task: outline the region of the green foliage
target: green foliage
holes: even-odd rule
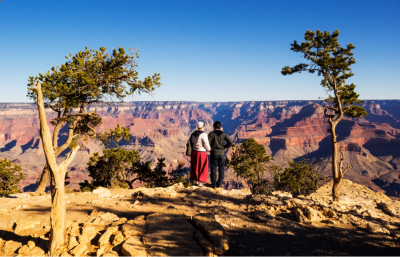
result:
[[[178,162],[178,168],[174,170],[169,174],[165,171],[165,158],[158,158],[156,167],[153,170],[151,161],[144,162],[140,162],[140,156],[138,152],[134,150],[128,150],[121,148],[116,148],[112,149],[107,149],[103,150],[103,156],[100,156],[99,153],[95,153],[90,159],[88,165],[89,175],[94,179],[90,182],[86,180],[80,183],[81,191],[91,191],[99,186],[115,188],[115,187],[122,188],[132,187],[132,183],[137,180],[143,182],[145,186],[150,188],[157,187],[166,187],[178,183],[182,183],[185,187],[190,186],[189,173],[185,175],[184,162]]]
[[[274,173],[274,186],[275,190],[286,191],[290,192],[294,195],[299,194],[308,195],[316,191],[322,184],[318,182],[325,181],[326,183],[329,179],[321,174],[323,162],[316,160],[311,162],[303,160],[299,162],[288,161],[289,167],[284,169],[280,168],[282,167],[274,166],[272,169]]]
[[[316,32],[307,30],[304,37],[306,41],[299,44],[295,40],[290,49],[297,53],[302,53],[304,58],[310,63],[301,63],[292,67],[286,66],[280,71],[284,75],[288,75],[305,71],[312,73],[318,72],[318,76],[322,76],[321,85],[326,88],[328,92],[334,93],[324,100],[328,103],[325,114],[329,119],[338,120],[344,115],[353,118],[360,118],[368,115],[363,107],[358,105],[364,102],[358,99],[359,95],[354,90],[356,86],[354,84],[346,85],[344,81],[354,75],[350,66],[356,62],[353,56],[352,50],[356,48],[352,44],[348,44],[344,49],[338,42],[339,31],[335,30],[332,34],[326,31],[322,32],[318,30]]]
[[[265,148],[262,144],[257,143],[252,137],[247,140],[239,146],[234,145],[231,159],[227,161],[229,166],[233,168],[237,176],[244,179],[249,186],[253,194],[258,193],[264,192],[266,189],[266,181],[262,177],[265,172],[269,167],[268,164],[271,159],[269,155],[267,155]]]
[[[80,191],[83,192],[90,192],[98,187],[99,186],[95,186],[87,180],[86,180],[83,182],[79,183],[80,187]]]
[[[178,165],[177,169],[171,171],[170,176],[170,183],[171,185],[175,184],[182,183],[185,187],[192,186],[192,183],[190,179],[189,180],[190,174],[190,172],[189,171],[185,171],[184,167],[185,163],[182,161],[178,161]]]
[[[21,170],[23,169],[18,165],[6,159],[0,159],[0,195],[4,195],[16,193],[20,193],[21,191],[18,187],[18,182],[24,178],[25,177]]]
[[[136,60],[139,56],[137,50],[130,49],[131,53],[125,52],[124,48],[115,49],[109,54],[104,46],[97,50],[89,50],[88,48],[73,55],[66,56],[67,61],[60,66],[53,67],[45,74],[40,73],[37,77],[30,76],[28,82],[28,92],[27,96],[36,101],[37,95],[35,84],[36,80],[40,80],[46,108],[50,108],[56,113],[56,117],[50,121],[55,127],[53,138],[57,138],[59,130],[64,126],[68,125],[68,138],[65,143],[67,148],[73,148],[81,140],[86,141],[94,138],[99,140],[109,147],[123,138],[129,141],[129,129],[119,126],[114,130],[99,133],[96,129],[102,123],[102,119],[96,112],[92,105],[103,103],[109,104],[115,101],[123,101],[126,96],[136,93],[150,93],[161,85],[160,80],[160,74],[155,74],[142,80],[138,79],[137,65]],[[53,140],[54,149],[58,149],[57,140]]]
[[[127,150],[123,148],[114,148],[112,149],[104,149],[101,157],[97,151],[89,160],[88,165],[89,174],[93,179],[91,183],[87,181],[80,183],[81,191],[88,191],[100,186],[105,187],[121,187],[126,188],[129,184],[128,178],[131,177],[132,166],[137,164],[140,160],[140,154],[135,150]]]
[[[65,183],[65,187],[66,186],[70,184],[70,181],[66,181],[70,179],[69,174],[69,173],[70,172],[66,171],[64,183]]]
[[[151,167],[151,162],[149,161],[142,163],[136,167],[135,172],[137,174],[137,178],[142,182],[144,183],[146,187],[150,188],[159,187],[166,187],[170,185],[169,180],[167,173],[164,169],[166,166],[164,162],[165,162],[165,158],[157,158],[157,164],[155,168],[153,170]]]
[[[144,92],[148,93],[152,91],[161,84],[159,74],[155,74],[151,77],[147,77],[143,81],[138,79],[138,72],[134,69],[138,66],[135,59],[139,57],[137,50],[131,49],[132,53],[126,53],[123,47],[113,50],[111,54],[106,53],[107,48],[101,46],[99,50],[89,50],[86,46],[85,51],[81,51],[73,56],[72,55],[66,56],[67,61],[60,66],[54,67],[45,74],[40,74],[36,77],[30,77],[29,80],[28,96],[32,99],[36,99],[36,91],[33,87],[36,80],[39,79],[42,83],[42,89],[45,101],[56,103],[55,108],[69,107],[76,108],[81,108],[83,103],[96,103],[103,102],[105,97],[110,97],[110,100],[115,99],[122,102],[125,96],[133,94],[135,92],[139,93]]]

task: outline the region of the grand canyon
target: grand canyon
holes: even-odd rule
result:
[[[217,120],[222,122],[223,130],[232,137],[235,143],[239,144],[249,138],[253,138],[264,145],[276,164],[285,166],[289,160],[298,161],[304,159],[322,158],[325,162],[324,175],[331,175],[330,163],[331,145],[327,121],[323,114],[324,101],[265,101],[243,102],[141,102],[137,101],[104,105],[92,106],[90,111],[95,111],[103,117],[103,123],[100,129],[113,128],[118,124],[127,127],[132,135],[129,141],[122,141],[118,144],[125,148],[138,150],[143,161],[151,160],[155,163],[157,158],[164,157],[169,169],[176,167],[179,160],[184,161],[189,168],[189,159],[184,154],[188,137],[195,128],[197,121],[205,122],[207,132],[211,131],[213,122]],[[344,177],[378,192],[383,192],[392,197],[400,197],[400,100],[366,100],[363,104],[369,115],[362,119],[343,119],[337,127],[338,143],[343,147],[345,160],[351,167]],[[20,186],[27,192],[34,190],[45,162],[44,154],[40,140],[37,108],[34,104],[24,103],[2,103],[0,107],[0,158],[10,159],[22,167],[25,177]],[[87,172],[87,161],[94,152],[100,152],[105,147],[97,141],[91,141],[83,147],[69,168],[70,180],[70,187],[79,189],[78,183],[89,178]],[[244,185],[243,181],[238,181],[232,170],[227,170],[225,188],[232,188],[239,184]],[[66,135],[65,130],[58,139],[64,143]],[[53,117],[52,111],[48,110],[48,118]],[[66,152],[59,157],[60,160],[64,158]],[[267,173],[266,177],[272,175]]]

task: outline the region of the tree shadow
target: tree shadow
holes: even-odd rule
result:
[[[39,183],[33,183],[28,185],[23,188],[23,192],[35,192],[37,188],[38,184]],[[49,192],[50,190],[50,186],[48,186],[45,188],[45,192]]]
[[[0,152],[5,152],[10,150],[14,147],[16,146],[17,140],[12,140],[11,142],[7,143],[4,147],[0,149]]]

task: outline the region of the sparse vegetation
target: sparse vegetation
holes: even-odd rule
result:
[[[355,84],[345,84],[346,80],[354,75],[350,66],[356,62],[353,56],[352,50],[356,48],[350,42],[345,49],[338,42],[339,31],[337,29],[331,34],[327,31],[322,32],[318,30],[316,32],[312,31],[307,31],[304,37],[306,41],[299,44],[295,40],[292,45],[291,50],[297,53],[302,53],[304,58],[308,60],[310,64],[301,63],[292,67],[286,66],[280,71],[284,75],[289,75],[306,71],[310,73],[318,72],[318,76],[324,76],[320,84],[330,92],[334,93],[325,99],[326,103],[324,114],[327,118],[330,126],[332,149],[332,169],[333,181],[332,196],[335,201],[339,200],[339,191],[338,187],[345,173],[351,166],[343,167],[343,153],[338,164],[338,156],[336,127],[340,120],[345,116],[352,118],[360,118],[368,115],[365,109],[360,104],[364,102],[358,99],[359,95],[355,91]]]
[[[137,175],[135,179],[139,180],[144,183],[146,187],[150,188],[159,187],[167,187],[177,183],[183,183],[184,186],[189,186],[192,184],[188,178],[190,174],[183,169],[184,162],[178,162],[178,167],[169,174],[163,169],[166,167],[165,163],[165,158],[157,158],[157,163],[155,168],[151,168],[152,164],[151,161],[143,162],[137,165],[132,167],[132,174],[134,173]]]
[[[103,156],[99,156],[99,153],[95,153],[90,159],[88,164],[89,176],[94,179],[90,182],[86,180],[79,184],[82,191],[91,191],[97,187],[120,188],[132,188],[132,183],[137,180],[144,182],[145,186],[150,188],[157,187],[166,187],[177,183],[181,183],[186,187],[192,185],[188,178],[190,174],[183,169],[184,162],[179,161],[177,169],[173,170],[169,175],[165,170],[165,158],[158,158],[156,167],[152,168],[152,161],[140,162],[140,154],[135,150],[127,150],[123,148],[117,148],[113,149],[107,149],[103,150]]]
[[[262,177],[269,167],[268,165],[271,159],[269,155],[267,155],[265,148],[262,144],[257,143],[257,141],[252,138],[250,138],[239,146],[235,145],[232,146],[233,151],[232,156],[230,160],[228,160],[228,165],[232,167],[237,177],[243,178],[250,188],[253,194],[266,192],[267,188],[267,181],[264,179]]]
[[[297,162],[289,161],[289,167],[285,168],[284,169],[278,166],[273,166],[274,178],[273,186],[275,190],[290,192],[294,195],[308,195],[316,191],[319,187],[323,185],[320,181],[329,182],[328,178],[321,174],[323,163],[322,161],[316,160],[311,161],[305,160]]]
[[[4,159],[0,159],[0,195],[6,195],[16,193],[20,193],[21,191],[18,187],[18,182],[24,178],[25,177],[20,166],[16,164],[11,162],[11,160]]]
[[[92,190],[97,187],[114,187],[112,188],[120,187],[125,188],[129,187],[132,188],[131,185],[135,179],[129,180],[132,176],[132,166],[136,165],[140,160],[140,154],[135,150],[129,150],[119,147],[120,148],[104,149],[101,157],[97,151],[90,159],[88,163],[89,176],[94,179],[90,183],[86,181],[80,184],[82,191]]]

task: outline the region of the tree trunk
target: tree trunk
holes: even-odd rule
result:
[[[65,241],[65,221],[66,213],[65,202],[64,179],[66,170],[60,172],[63,174],[56,174],[56,176],[51,175],[50,184],[51,182],[51,192],[52,204],[50,220],[51,226],[49,245],[50,256],[58,256],[61,254],[60,250]]]
[[[38,186],[35,192],[38,193],[44,193],[46,188],[47,181],[49,174],[49,170],[47,165],[46,164],[43,170],[39,181]]]
[[[65,174],[68,166],[73,160],[79,149],[79,145],[72,150],[61,164],[57,164],[56,159],[56,153],[53,147],[52,140],[49,128],[47,124],[47,120],[45,112],[43,97],[39,80],[36,82],[37,102],[40,125],[40,136],[42,140],[43,148],[45,154],[46,164],[48,167],[51,179],[51,190],[52,204],[50,220],[51,222],[50,239],[49,256],[55,256],[60,255],[60,247],[64,244],[65,236],[65,190],[64,192]]]
[[[335,128],[336,130],[336,124],[331,123],[331,132],[332,152],[332,172],[333,182],[332,193],[333,201],[338,201],[340,198],[339,188],[339,184],[341,181],[340,171],[338,170],[337,159],[337,142],[336,137],[337,139]]]

